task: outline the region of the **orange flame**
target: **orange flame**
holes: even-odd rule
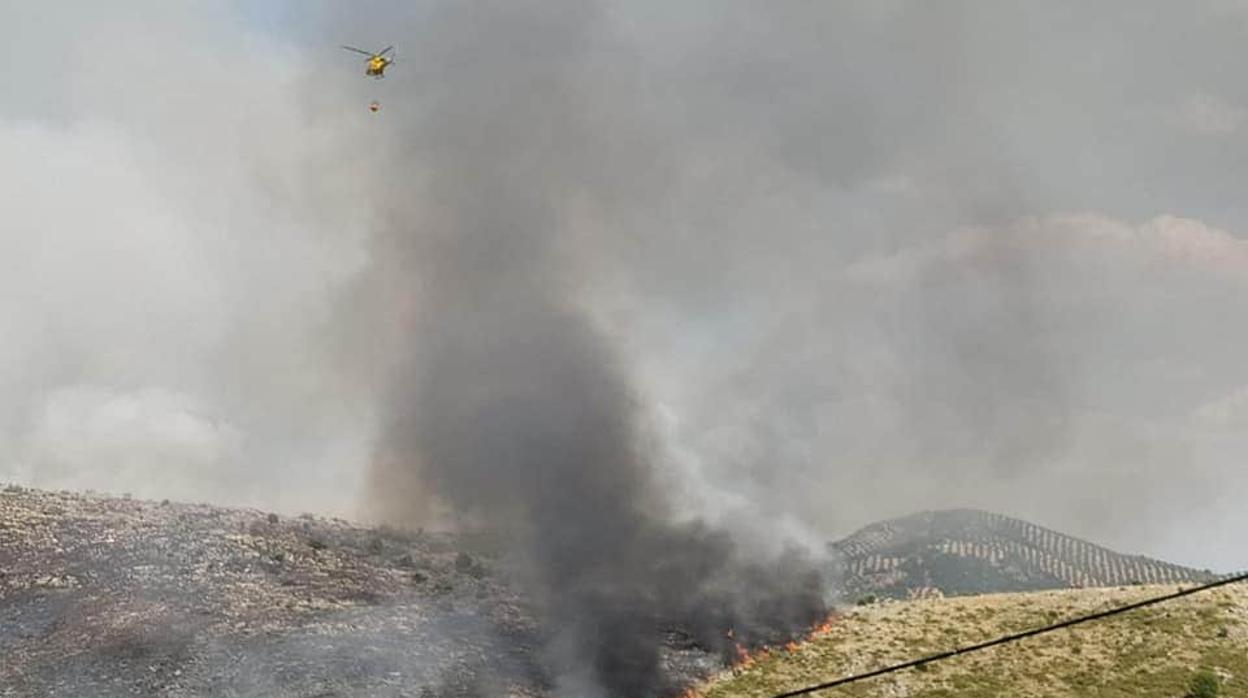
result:
[[[831,612],[822,622],[812,628],[808,636],[809,637],[813,637],[823,635],[829,633],[838,618],[836,612]]]
[[[773,648],[767,646],[763,646],[752,652],[740,643],[735,641],[736,635],[734,630],[730,628],[725,633],[726,638],[733,641],[733,658],[730,665],[730,670],[735,673],[749,669],[759,662],[765,660],[771,655]],[[780,649],[787,652],[794,652],[800,649],[805,642],[828,633],[839,618],[833,611],[822,621],[812,626],[808,632],[801,638],[788,641]],[[703,698],[703,692],[697,687],[691,687],[684,690],[677,698]]]

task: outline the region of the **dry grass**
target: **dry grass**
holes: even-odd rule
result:
[[[1222,678],[1222,696],[1248,696],[1248,585],[1242,583],[1068,629],[820,693],[825,697],[956,698],[1083,696],[1134,698],[1181,696],[1195,671],[1209,667]],[[1090,613],[1177,590],[1169,585],[1008,594],[886,603],[855,609],[825,633],[791,652],[777,652],[744,669],[725,674],[704,689],[704,698],[764,698],[792,689],[971,644],[1078,615]]]

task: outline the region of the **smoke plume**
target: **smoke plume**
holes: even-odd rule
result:
[[[630,184],[612,165],[609,124],[583,102],[614,85],[597,85],[587,47],[603,44],[604,11],[594,3],[506,1],[451,7],[435,20],[440,36],[474,37],[474,46],[451,91],[438,96],[413,142],[421,150],[432,202],[426,210],[394,218],[387,244],[419,277],[409,353],[391,392],[376,481],[381,489],[413,481],[461,514],[515,535],[521,570],[550,628],[549,659],[562,696],[657,696],[677,689],[662,667],[659,648],[668,631],[690,631],[703,647],[729,653],[735,640],[747,645],[784,640],[814,623],[825,613],[820,576],[795,553],[769,567],[745,558],[727,536],[694,524],[679,524],[654,472],[656,454],[647,450],[641,426],[644,419],[626,362],[578,299],[583,297],[576,247],[587,213],[611,208],[618,187]],[[427,501],[390,498],[390,516],[403,518]]]

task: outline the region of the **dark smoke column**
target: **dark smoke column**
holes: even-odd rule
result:
[[[390,248],[400,272],[418,279],[419,322],[391,400],[382,463],[414,468],[422,486],[455,507],[515,536],[524,558],[525,577],[552,633],[547,660],[564,696],[633,698],[666,694],[675,688],[661,670],[659,650],[665,629],[678,625],[694,633],[709,648],[724,651],[726,629],[745,641],[780,640],[817,620],[824,612],[818,576],[794,558],[769,569],[742,560],[727,537],[704,529],[674,526],[638,444],[636,405],[618,355],[577,305],[578,289],[589,282],[574,269],[566,211],[570,200],[618,203],[617,189],[649,175],[645,170],[621,171],[610,163],[612,130],[598,118],[627,110],[628,95],[611,96],[589,61],[605,24],[599,8],[588,2],[503,0],[449,4],[437,18],[435,48],[450,56],[445,82],[421,88],[435,109],[409,136],[431,177],[431,210],[397,226]],[[381,470],[378,480],[396,476],[394,470]]]

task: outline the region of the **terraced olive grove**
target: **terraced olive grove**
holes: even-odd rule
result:
[[[1212,578],[1213,574],[1141,556],[1126,555],[1022,520],[976,510],[951,510],[923,513],[873,524],[828,547],[843,568],[845,591],[853,599],[869,594],[891,598],[914,598],[935,595],[958,595],[1067,588],[1199,582]]]

